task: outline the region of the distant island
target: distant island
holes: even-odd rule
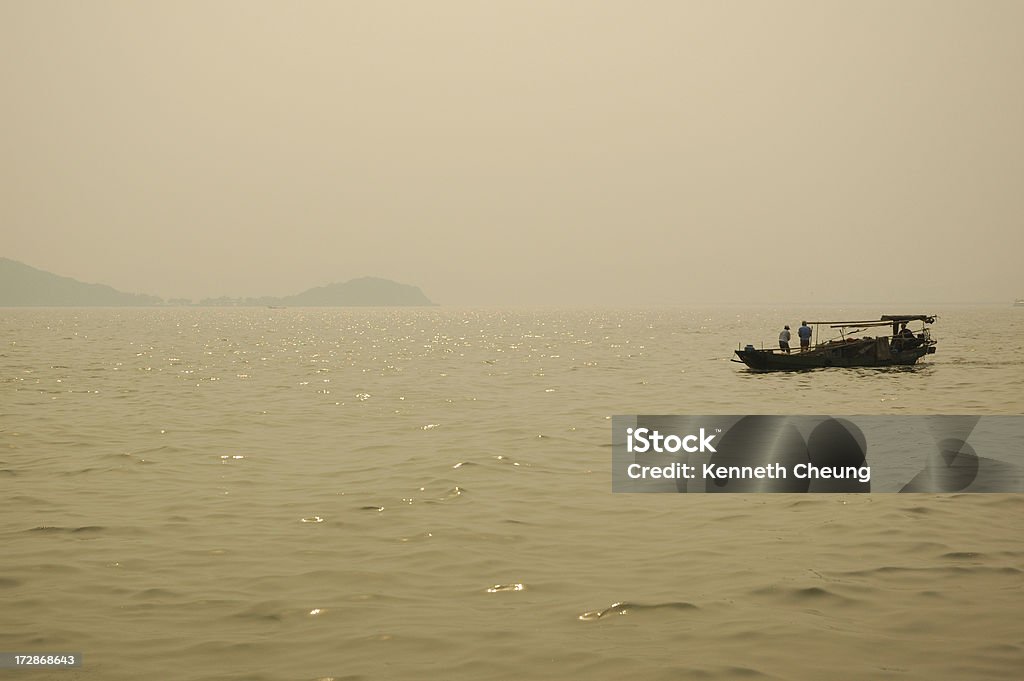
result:
[[[366,306],[435,306],[422,292],[418,287],[399,283],[386,279],[370,277],[362,277],[342,283],[335,283],[310,289],[298,294],[282,297],[236,298],[224,297],[203,299],[197,304],[201,306],[242,306],[303,307]]]
[[[10,259],[0,258],[0,306],[148,306],[165,304],[161,297],[123,293],[103,284],[89,284],[43,271]]]
[[[107,285],[83,283],[74,279],[53,274],[7,258],[0,258],[0,307],[43,306],[63,307],[68,306],[163,306],[194,305],[210,307],[229,306],[310,307],[359,306],[435,306],[417,287],[379,278],[365,277],[313,288],[298,294],[283,297],[235,298],[227,297],[207,298],[195,303],[190,300],[178,298],[166,300],[156,296],[121,292]]]

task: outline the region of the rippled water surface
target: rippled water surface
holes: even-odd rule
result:
[[[1024,311],[998,307],[894,311],[938,313],[938,352],[918,367],[755,374],[728,360],[738,343],[773,344],[781,325],[809,317],[870,318],[879,310],[467,310],[171,309],[0,309],[0,651],[77,651],[86,657],[80,670],[24,672],[24,678],[94,679],[679,679],[1019,679],[1024,663],[1024,499],[1015,495],[611,495],[609,417],[615,413],[1024,414]]]

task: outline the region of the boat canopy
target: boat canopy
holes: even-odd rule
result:
[[[817,321],[807,322],[808,324],[819,325],[828,325],[832,328],[840,328],[852,326],[859,326],[863,327],[896,325],[902,322],[917,321],[921,321],[927,324],[935,323],[935,315],[882,315],[879,320],[841,321]]]
[[[935,315],[881,315],[881,321],[914,321],[919,320],[929,324],[934,323],[935,319]]]

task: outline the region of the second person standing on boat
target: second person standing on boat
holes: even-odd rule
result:
[[[785,325],[783,330],[779,336],[779,345],[781,350],[788,354],[790,353],[790,348],[789,343],[791,336],[790,329],[789,325]]]
[[[804,320],[798,330],[798,334],[800,341],[801,352],[809,349],[811,336],[812,336],[812,330]]]

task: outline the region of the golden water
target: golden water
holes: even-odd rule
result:
[[[1024,413],[1024,315],[1006,307],[892,311],[937,313],[938,352],[913,369],[822,370],[792,374],[755,374],[727,360],[738,343],[772,344],[781,326],[806,316],[873,317],[881,310],[453,310],[180,309],[32,309],[0,310],[0,651],[75,651],[85,655],[81,669],[0,672],[26,679],[739,679],[1018,679],[1024,666],[1024,497],[1016,495],[613,495],[610,490],[611,414],[1017,414]]]

